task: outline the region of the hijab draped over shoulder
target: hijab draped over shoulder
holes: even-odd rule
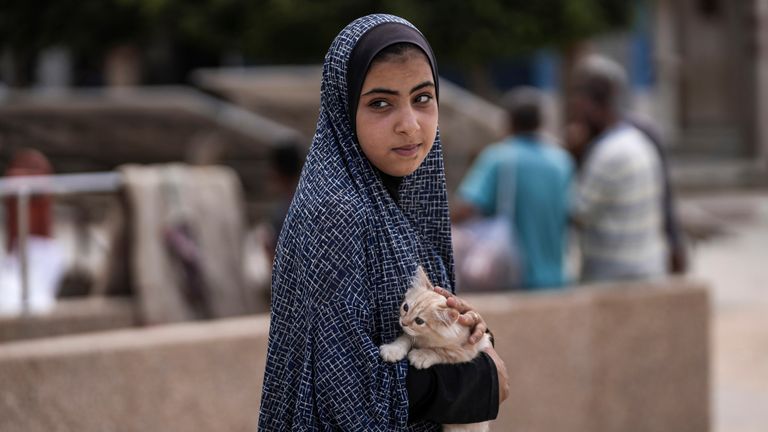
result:
[[[453,290],[454,280],[450,228],[442,152],[438,133],[432,148],[421,166],[399,183],[397,204],[386,190],[379,173],[361,152],[353,127],[358,95],[371,60],[360,69],[356,45],[365,43],[369,58],[390,44],[416,41],[432,64],[433,76],[437,76],[432,53],[424,37],[409,22],[391,15],[370,15],[351,22],[334,40],[324,60],[321,90],[321,106],[317,127],[298,186],[279,239],[273,271],[271,327],[260,415],[260,430],[363,430],[367,431],[438,430],[436,425],[423,423],[408,426],[407,361],[386,364],[379,356],[379,345],[393,341],[399,334],[399,307],[418,265],[423,265],[434,284]],[[375,43],[365,37],[381,25],[391,27],[397,31],[376,31]],[[348,67],[355,63],[351,76]]]

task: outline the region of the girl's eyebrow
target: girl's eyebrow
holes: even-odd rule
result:
[[[410,93],[413,93],[418,91],[426,87],[430,87],[434,88],[435,86],[433,82],[431,81],[424,81],[411,89]]]
[[[380,93],[394,95],[399,95],[400,93],[399,91],[386,88],[377,87],[370,90],[361,95],[366,96],[371,94]],[[416,92],[426,87],[435,87],[434,83],[428,80],[421,83],[413,87],[410,91],[410,93]]]
[[[384,88],[377,87],[370,90],[362,95],[362,96],[366,96],[371,94],[380,93],[394,95],[399,95],[399,92],[395,90]]]

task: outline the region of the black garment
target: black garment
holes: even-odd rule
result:
[[[498,415],[499,401],[498,377],[495,364],[488,354],[483,353],[470,362],[459,364],[436,365],[426,369],[417,369],[411,366],[408,370],[407,383],[409,406],[409,422],[425,420],[443,424],[482,422],[495,419]]]
[[[379,170],[378,170],[385,188],[395,203],[399,205],[399,188],[402,182],[403,178],[389,175]]]

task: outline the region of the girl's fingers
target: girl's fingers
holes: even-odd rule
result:
[[[470,311],[459,315],[459,323],[468,327],[474,327],[478,320],[478,316],[476,312]]]
[[[434,289],[434,291],[443,296],[449,299],[453,297],[453,294],[447,290],[443,288],[435,286]]]
[[[487,326],[481,316],[476,311],[469,311],[459,316],[459,323],[464,326],[468,327],[473,331],[469,339],[469,343],[474,344],[478,342],[483,336],[487,330]]]
[[[479,342],[485,333],[487,329],[487,327],[484,322],[480,322],[475,327],[473,333],[470,337],[469,342],[472,344]]]
[[[477,343],[483,336],[487,328],[483,319],[468,303],[443,288],[435,286],[434,291],[446,298],[446,305],[451,308],[457,310],[460,314],[458,320],[461,325],[472,329],[472,333],[469,339],[470,344]]]
[[[448,306],[457,310],[462,314],[466,314],[468,312],[474,310],[467,302],[460,298],[453,296],[446,301]]]
[[[473,309],[469,304],[462,299],[454,295],[449,291],[435,285],[434,291],[443,296],[447,299],[447,306],[457,310],[462,314],[464,314]]]

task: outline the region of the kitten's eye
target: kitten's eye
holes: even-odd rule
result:
[[[417,325],[422,325],[424,324],[424,320],[419,317],[416,317],[414,321]]]
[[[409,307],[407,303],[404,303],[402,307],[405,312],[408,312],[409,311]]]

